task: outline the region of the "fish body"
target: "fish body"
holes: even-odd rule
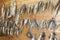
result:
[[[31,25],[32,27],[37,28],[38,27],[38,23],[35,18],[33,21],[32,19]]]
[[[45,20],[43,20],[40,24],[40,26],[39,26],[42,31],[47,25]]]
[[[51,33],[50,38],[49,40],[59,40],[59,39],[55,33]]]
[[[52,29],[54,30],[56,27],[56,23],[54,19],[51,19],[49,22],[48,27],[49,25],[49,30]]]
[[[38,40],[45,40],[45,35],[46,37],[45,32],[41,32],[43,33],[39,36]]]
[[[21,13],[26,11],[26,4],[23,4],[20,9],[20,13]]]
[[[38,11],[39,9],[38,6],[39,8],[38,4],[38,2],[34,7],[34,16]]]

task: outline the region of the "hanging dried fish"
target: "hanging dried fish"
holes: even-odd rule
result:
[[[13,32],[14,28],[13,30],[13,27],[10,27],[9,30],[9,35],[12,36],[13,36],[14,33]]]
[[[47,25],[46,20],[42,20],[42,21],[39,26],[42,31],[45,27],[46,28]]]
[[[20,15],[18,11],[17,13],[14,20],[15,20],[15,24],[17,25],[19,21]]]
[[[27,34],[26,34],[28,38],[32,38],[33,37],[30,30],[28,30]]]
[[[57,15],[60,9],[60,4],[59,6],[57,6],[56,10],[56,14],[55,17]]]
[[[3,4],[2,9],[2,15],[4,21],[6,11],[5,4]]]
[[[54,31],[53,33],[51,33],[50,37],[49,35],[49,40],[59,40],[59,39],[55,33]]]
[[[15,35],[14,34],[15,23],[14,22],[10,25],[9,30],[9,35],[11,36]]]
[[[23,4],[20,9],[20,13],[21,13],[26,11],[26,4]]]
[[[15,26],[14,29],[14,33],[17,37],[19,35],[20,31],[20,26]]]
[[[55,6],[55,10],[60,4],[60,0],[58,0],[58,1]]]
[[[16,12],[16,0],[14,2],[14,3],[13,5],[10,1],[9,12],[10,10],[10,16],[15,16]]]
[[[31,23],[30,19],[27,19],[27,23],[26,24],[30,27],[31,27]]]
[[[28,18],[27,25],[29,26],[29,30],[27,31],[31,32],[32,30],[31,31],[32,27],[32,23]]]
[[[2,35],[2,27],[0,27],[0,35]]]
[[[23,19],[21,22],[21,33],[25,25],[26,25],[30,26],[28,25],[29,23],[29,19]]]
[[[37,40],[34,34],[33,37],[32,36],[31,40]]]
[[[2,30],[1,23],[0,21],[0,36],[2,34]]]
[[[16,0],[14,0],[13,9],[13,14],[14,18],[15,16],[17,8],[17,5]]]
[[[37,7],[39,7],[38,2],[34,7],[34,11],[33,9],[34,15],[38,12],[39,8]]]
[[[2,27],[2,33],[5,34],[5,27]]]
[[[8,26],[5,30],[7,30],[6,33],[8,35],[10,35],[10,30]]]
[[[38,40],[45,40],[45,36],[46,38],[45,32],[41,32],[43,33],[39,36]]]
[[[8,21],[7,23],[7,27],[5,29],[7,35],[10,35],[10,27],[13,27],[12,24],[13,26],[13,22],[12,21]]]
[[[56,23],[54,18],[53,18],[49,21],[48,26],[50,31],[51,30],[53,29],[53,31],[56,27]]]
[[[12,9],[13,11],[13,5],[10,1],[9,9],[8,9],[10,13],[11,17],[13,13]]]
[[[40,12],[43,11],[43,7],[44,3],[43,1],[39,1],[38,4],[39,7],[38,8]]]
[[[23,19],[22,22],[22,26],[27,25],[29,20],[30,19]]]
[[[51,3],[51,0],[48,0],[46,4],[45,5],[45,10],[49,8]]]
[[[39,27],[38,26],[38,23],[35,18],[34,20],[32,20],[31,26],[35,28]]]
[[[28,20],[26,18],[24,21],[24,25],[26,25]]]
[[[27,12],[28,14],[32,12],[33,12],[33,6],[32,5],[28,7]]]

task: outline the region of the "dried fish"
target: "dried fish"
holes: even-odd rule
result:
[[[5,27],[2,27],[2,33],[5,34]]]
[[[34,20],[32,20],[31,26],[35,28],[39,27],[38,26],[38,23],[35,18]]]
[[[2,33],[2,27],[0,25],[0,36]]]
[[[10,31],[9,33],[10,30],[8,26],[6,29],[7,30],[6,33],[8,35],[10,35]]]
[[[9,9],[10,13],[11,16],[13,14],[12,9],[13,11],[13,5],[10,1]]]
[[[57,9],[55,17],[57,15],[60,9],[60,4],[58,7],[57,5],[56,11]]]
[[[49,8],[51,3],[51,2],[52,1],[48,0],[45,6],[45,10]]]
[[[27,12],[28,14],[32,12],[33,12],[33,6],[32,5],[28,7]]]
[[[22,26],[27,25],[29,20],[30,19],[23,19],[22,22]]]
[[[28,30],[27,34],[26,34],[28,38],[32,38],[33,37],[30,31]]]
[[[13,27],[10,27],[9,30],[9,35],[12,36],[13,36],[14,32],[13,34]]]
[[[15,20],[15,24],[17,25],[19,21],[20,15],[21,14],[17,13],[14,20]]]
[[[26,4],[23,4],[20,9],[20,13],[21,13],[26,11]]]
[[[37,40],[34,34],[33,37],[32,36],[31,40]]]
[[[5,4],[3,4],[2,9],[2,15],[4,21],[6,11]]]
[[[0,34],[1,36],[2,29],[1,24],[1,20],[0,22]]]
[[[15,0],[13,5],[10,1],[10,5],[9,8],[10,14],[11,16],[15,16],[16,10],[16,2]]]
[[[45,32],[41,32],[43,33],[39,36],[38,40],[45,40],[45,36],[46,38]]]
[[[17,37],[19,35],[20,31],[20,27],[16,26],[15,28],[14,26],[14,33]]]
[[[14,32],[14,26],[15,28],[14,23],[15,22],[10,21],[9,26],[8,24],[9,30],[9,35],[12,36],[13,36]]]
[[[46,20],[42,20],[42,21],[39,26],[42,31],[47,25]]]
[[[60,4],[60,0],[58,0],[58,1],[55,6],[55,10]]]
[[[9,35],[10,35],[10,27],[13,27],[12,24],[13,26],[12,21],[8,21],[7,23],[7,27],[5,28],[6,30],[6,34]]]
[[[28,23],[27,19],[23,19],[21,22],[20,26],[21,28],[21,33],[25,25],[27,25],[27,21]]]
[[[58,36],[55,34],[55,32],[51,33],[51,35],[49,36],[49,40],[59,40]]]
[[[9,8],[8,7],[7,14],[7,18],[10,18],[11,16]]]
[[[31,27],[31,23],[30,19],[27,19],[26,25],[29,25],[27,26]]]
[[[27,24],[27,19],[24,20],[24,25]]]
[[[39,8],[38,2],[34,7],[34,11],[33,9],[34,15],[38,12]]]
[[[14,0],[13,9],[13,15],[15,16],[17,8],[17,5],[16,0]]]
[[[14,9],[15,7],[15,10],[17,5],[16,0],[14,0]]]
[[[51,30],[53,29],[53,31],[56,27],[56,23],[54,18],[53,18],[49,21],[48,26],[50,31]]]
[[[38,4],[39,8],[38,6],[40,12],[43,11],[43,7],[44,3],[43,1],[39,1]]]

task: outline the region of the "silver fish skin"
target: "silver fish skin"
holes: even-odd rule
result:
[[[49,8],[51,4],[51,0],[48,0],[45,6],[45,10]]]
[[[39,13],[40,12],[44,11],[43,10],[43,8],[44,4],[43,1],[39,1],[38,4]]]
[[[15,24],[17,25],[19,21],[20,15],[18,12],[15,17]]]
[[[41,32],[43,33],[39,36],[38,40],[45,40],[45,36],[46,38],[45,32]]]
[[[38,23],[36,19],[33,19],[31,23],[31,27],[32,25],[35,29],[36,28],[38,27]]]
[[[33,40],[37,40],[35,35],[32,35],[34,36],[30,39]]]
[[[44,28],[48,25],[47,24],[45,20],[42,20],[40,24],[39,25],[39,26],[41,30],[46,29]]]
[[[23,4],[20,9],[20,13],[21,13],[26,11],[26,4]]]
[[[13,5],[11,1],[10,3],[9,10],[10,10],[10,14],[13,16],[15,16],[16,10],[16,2],[15,0]]]
[[[5,34],[5,27],[2,27],[2,33]]]
[[[30,30],[29,29],[26,35],[28,38],[32,38],[32,34]]]
[[[30,19],[27,20],[27,24],[30,28],[31,27],[31,23],[32,24],[30,20]]]
[[[33,6],[29,6],[27,10],[27,12],[28,14],[32,12],[33,12]]]
[[[13,13],[15,13],[13,15],[15,16],[17,12],[16,9],[17,11],[17,4],[16,0],[14,0],[13,9],[14,9]]]
[[[10,1],[9,10],[11,15],[12,15],[13,5]]]
[[[7,14],[7,18],[10,18],[12,15],[11,16],[10,11],[8,7]]]
[[[5,34],[10,35],[9,28],[8,26],[7,29],[7,33]]]
[[[60,0],[58,0],[55,6],[55,10],[60,4]]]
[[[54,33],[54,32],[50,34],[49,40],[53,40],[54,39],[55,40],[59,40],[58,36]]]
[[[21,31],[21,29],[19,25],[15,25],[14,29],[14,33],[17,37],[20,33]]]
[[[35,16],[38,11],[40,9],[37,7],[39,7],[38,3],[34,6],[34,10],[33,11]]]
[[[13,34],[13,28],[12,26],[9,30],[9,35],[12,36],[13,36],[14,32]]]
[[[48,24],[49,30],[54,30],[56,27],[56,22],[54,18],[52,18],[49,22]]]
[[[29,19],[23,19],[22,22],[22,26],[28,25],[29,21]]]
[[[60,6],[59,4],[56,8],[56,15],[54,16],[58,16],[57,15],[60,10]]]
[[[6,8],[5,9],[5,4],[3,4],[2,9],[2,14],[3,20],[5,18]]]

